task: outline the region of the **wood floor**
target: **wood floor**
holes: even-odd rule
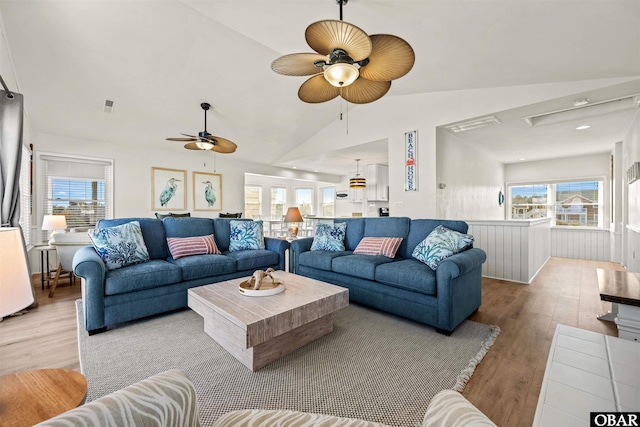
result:
[[[609,310],[611,304],[600,301],[595,268],[623,270],[620,264],[558,258],[551,258],[530,285],[490,279],[483,279],[483,302],[481,308],[470,319],[483,323],[497,325],[502,330],[494,345],[476,369],[463,394],[499,426],[530,426],[533,419],[555,325],[559,323],[615,336],[617,332],[614,323],[597,320],[596,316]],[[80,283],[70,287],[67,282],[58,285],[54,298],[47,298],[48,290],[41,291],[39,275],[34,281],[34,287],[40,306],[21,316],[7,318],[0,322],[0,375],[31,369],[58,367],[79,370],[74,300],[80,298]]]

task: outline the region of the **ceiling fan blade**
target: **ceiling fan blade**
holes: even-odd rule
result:
[[[193,138],[166,138],[166,140],[173,141],[179,141],[183,142],[190,141],[195,141],[195,139]]]
[[[329,57],[315,53],[297,53],[285,55],[273,61],[271,65],[272,70],[280,74],[290,76],[302,76],[311,75],[319,73],[322,69],[314,65],[314,62],[319,61],[327,61]]]
[[[191,150],[200,150],[202,149],[197,146],[196,142],[191,142],[189,143],[184,145],[184,148]]]
[[[362,29],[344,21],[332,20],[326,20],[313,23],[306,28],[305,35],[306,40],[310,47],[320,54],[325,55],[332,53],[334,49],[338,48],[342,49],[355,61],[360,61],[370,56],[372,48],[372,43],[367,34]]]
[[[414,65],[415,59],[414,51],[406,41],[394,35],[381,34],[370,36],[373,48],[369,58],[369,63],[360,69],[360,76],[371,81],[387,81],[396,79],[401,77],[408,73]]]
[[[198,136],[190,135],[182,133],[180,134],[188,137],[193,138],[197,140],[199,138]]]
[[[354,83],[342,89],[341,97],[348,101],[355,104],[362,104],[374,101],[385,95],[391,87],[391,81],[385,81],[381,82],[368,80],[360,76]]]
[[[206,138],[215,144],[211,150],[212,151],[222,153],[232,153],[236,151],[237,145],[231,141],[227,139],[211,135]]]
[[[320,103],[328,101],[334,98],[340,94],[340,88],[335,87],[328,83],[323,74],[319,74],[310,78],[303,83],[298,91],[298,95],[301,100],[308,103]]]

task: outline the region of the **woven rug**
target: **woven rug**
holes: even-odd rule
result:
[[[88,402],[159,372],[174,368],[182,369],[189,375],[195,385],[203,426],[210,425],[222,414],[232,410],[261,408],[266,409],[287,409],[364,419],[392,425],[414,427],[421,421],[431,399],[438,391],[451,388],[461,391],[477,365],[489,349],[499,333],[499,328],[465,320],[449,337],[436,333],[433,328],[357,305],[352,304],[334,314],[334,331],[254,373],[249,370],[203,332],[203,318],[189,309],[125,324],[100,334],[89,336],[83,326],[82,303],[77,301],[79,345],[81,369],[88,381]]]

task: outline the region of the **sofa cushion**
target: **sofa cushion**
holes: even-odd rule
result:
[[[164,260],[151,260],[147,262],[128,266],[117,270],[107,271],[105,279],[105,295],[113,295],[157,287],[180,282],[182,278],[180,267]]]
[[[379,255],[374,256],[370,255],[357,255],[353,254],[347,256],[337,257],[332,260],[332,271],[339,273],[364,279],[375,280],[375,272],[377,267],[381,264],[392,262],[394,261],[387,257]]]
[[[104,262],[107,270],[112,270],[139,263],[145,262],[149,260],[149,254],[143,238],[139,222],[133,221],[125,224],[112,227],[95,229],[93,233],[88,233],[95,249]]]
[[[149,218],[121,218],[119,219],[103,219],[98,221],[96,228],[99,229],[116,226],[135,221],[139,222],[142,233],[149,255],[150,259],[166,259],[169,255],[166,240],[165,228],[161,220]]]
[[[221,254],[205,254],[203,255],[197,255],[176,259],[169,259],[170,262],[180,267],[182,272],[182,281],[192,280],[219,275],[233,273],[237,271],[235,259]]]
[[[332,271],[332,262],[334,258],[342,256],[351,255],[352,251],[312,251],[314,252],[307,251],[300,253],[298,260],[298,264],[308,267],[328,271]]]
[[[375,255],[382,255],[390,258],[394,258],[403,238],[395,237],[364,237],[353,252],[354,254]]]
[[[441,261],[463,250],[472,246],[474,240],[473,236],[461,233],[447,228],[439,224],[414,250],[412,256],[435,270]]]
[[[259,269],[275,265],[279,263],[279,256],[276,252],[264,249],[257,250],[247,250],[230,252],[226,253],[227,256],[236,260],[236,270],[238,271]]]
[[[215,236],[214,229],[213,220],[209,218],[187,217],[178,217],[173,216],[162,219],[165,229],[167,238],[182,238],[214,234]]]
[[[204,254],[222,254],[217,247],[213,235],[207,235],[205,236],[201,236],[181,238],[167,238],[167,241],[172,258],[177,259],[188,256]]]
[[[244,221],[232,220],[230,223],[230,238],[229,251],[232,252],[236,251],[265,249],[263,230],[263,223],[261,220],[255,221]]]
[[[338,219],[334,221],[335,224],[342,223],[346,224],[346,233],[344,241],[345,250],[349,251],[353,251],[357,246],[359,242],[364,235],[364,231],[365,223],[364,218],[346,218],[344,219]]]
[[[313,251],[344,251],[345,249],[344,243],[347,227],[346,223],[338,223],[331,225],[332,224],[319,223],[316,228],[316,232],[310,250]]]
[[[406,259],[395,262],[378,265],[375,272],[375,277],[378,282],[398,288],[417,292],[428,295],[436,295],[437,290],[436,277],[436,273],[425,264],[414,259]]]

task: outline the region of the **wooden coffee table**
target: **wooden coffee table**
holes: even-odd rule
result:
[[[87,381],[81,373],[66,369],[44,369],[21,372],[0,377],[0,426],[7,427],[31,426],[63,413],[84,403],[87,391]]]
[[[286,285],[285,291],[276,295],[261,297],[252,297],[240,294],[238,287],[240,283],[248,278],[237,279],[189,289],[188,294],[188,306],[204,318],[204,331],[253,372],[305,345],[333,331],[333,312],[348,306],[348,289],[305,277],[282,271],[277,271],[272,274]]]

